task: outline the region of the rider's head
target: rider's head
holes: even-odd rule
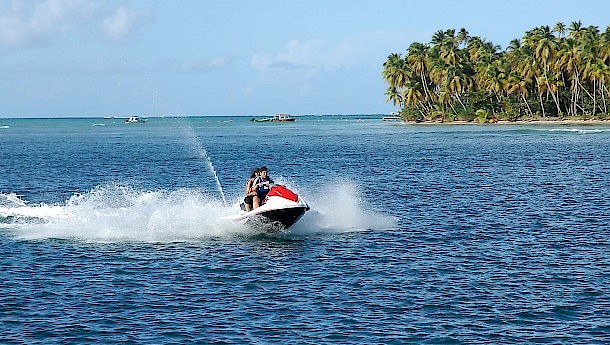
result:
[[[259,169],[257,168],[253,170],[251,176],[251,178],[256,178],[254,177],[258,176],[259,172]]]
[[[264,166],[259,169],[259,171],[261,176],[266,177],[268,172],[268,170],[266,166]]]

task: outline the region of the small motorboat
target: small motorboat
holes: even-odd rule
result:
[[[296,118],[294,118],[287,114],[276,114],[271,120],[271,122],[291,122],[296,121]]]
[[[282,185],[273,185],[267,195],[261,206],[249,212],[245,212],[245,205],[242,201],[240,205],[241,210],[237,215],[227,217],[228,220],[244,223],[271,233],[284,231],[298,221],[310,208],[305,201],[296,194],[286,187]]]
[[[146,122],[145,120],[137,116],[129,116],[125,121],[126,124],[137,123],[142,123]]]
[[[402,118],[398,116],[386,116],[382,118],[383,121],[388,122],[398,122],[402,120]]]
[[[253,118],[249,121],[254,122],[271,122],[272,118],[263,118],[259,119],[255,118]]]
[[[293,122],[297,119],[287,114],[277,114],[272,117],[260,118],[261,119],[253,118],[252,117],[251,122]]]

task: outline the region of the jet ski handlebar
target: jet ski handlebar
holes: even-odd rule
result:
[[[258,183],[254,186],[256,187],[265,186],[272,187],[276,185],[275,183],[272,183],[268,181],[263,182],[259,183]]]

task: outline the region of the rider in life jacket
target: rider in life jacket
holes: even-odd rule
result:
[[[253,202],[254,198],[257,194],[256,193],[256,188],[254,183],[255,179],[259,176],[259,169],[257,168],[252,171],[251,177],[248,180],[245,187],[246,191],[246,195],[244,199],[245,208],[247,213],[253,209]]]
[[[272,179],[268,175],[268,168],[264,166],[259,169],[259,175],[254,181],[253,185],[256,186],[256,195],[253,199],[253,207],[254,209],[260,206],[263,202],[271,187],[274,183]]]

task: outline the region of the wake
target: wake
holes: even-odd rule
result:
[[[56,205],[31,205],[14,194],[0,194],[0,230],[12,237],[26,240],[59,239],[100,242],[169,242],[198,241],[213,238],[258,235],[258,231],[224,218],[236,214],[241,196],[233,201],[233,206],[228,206],[213,193],[197,189],[143,191],[127,186],[111,184],[97,187],[87,193],[74,195],[64,203]],[[317,196],[304,190],[300,192],[311,208],[298,223],[288,230],[288,235],[300,236],[317,233],[336,233],[393,228],[396,222],[393,218],[366,209],[362,204],[354,186],[348,182],[325,186],[325,196]],[[298,189],[290,187],[298,193]]]

